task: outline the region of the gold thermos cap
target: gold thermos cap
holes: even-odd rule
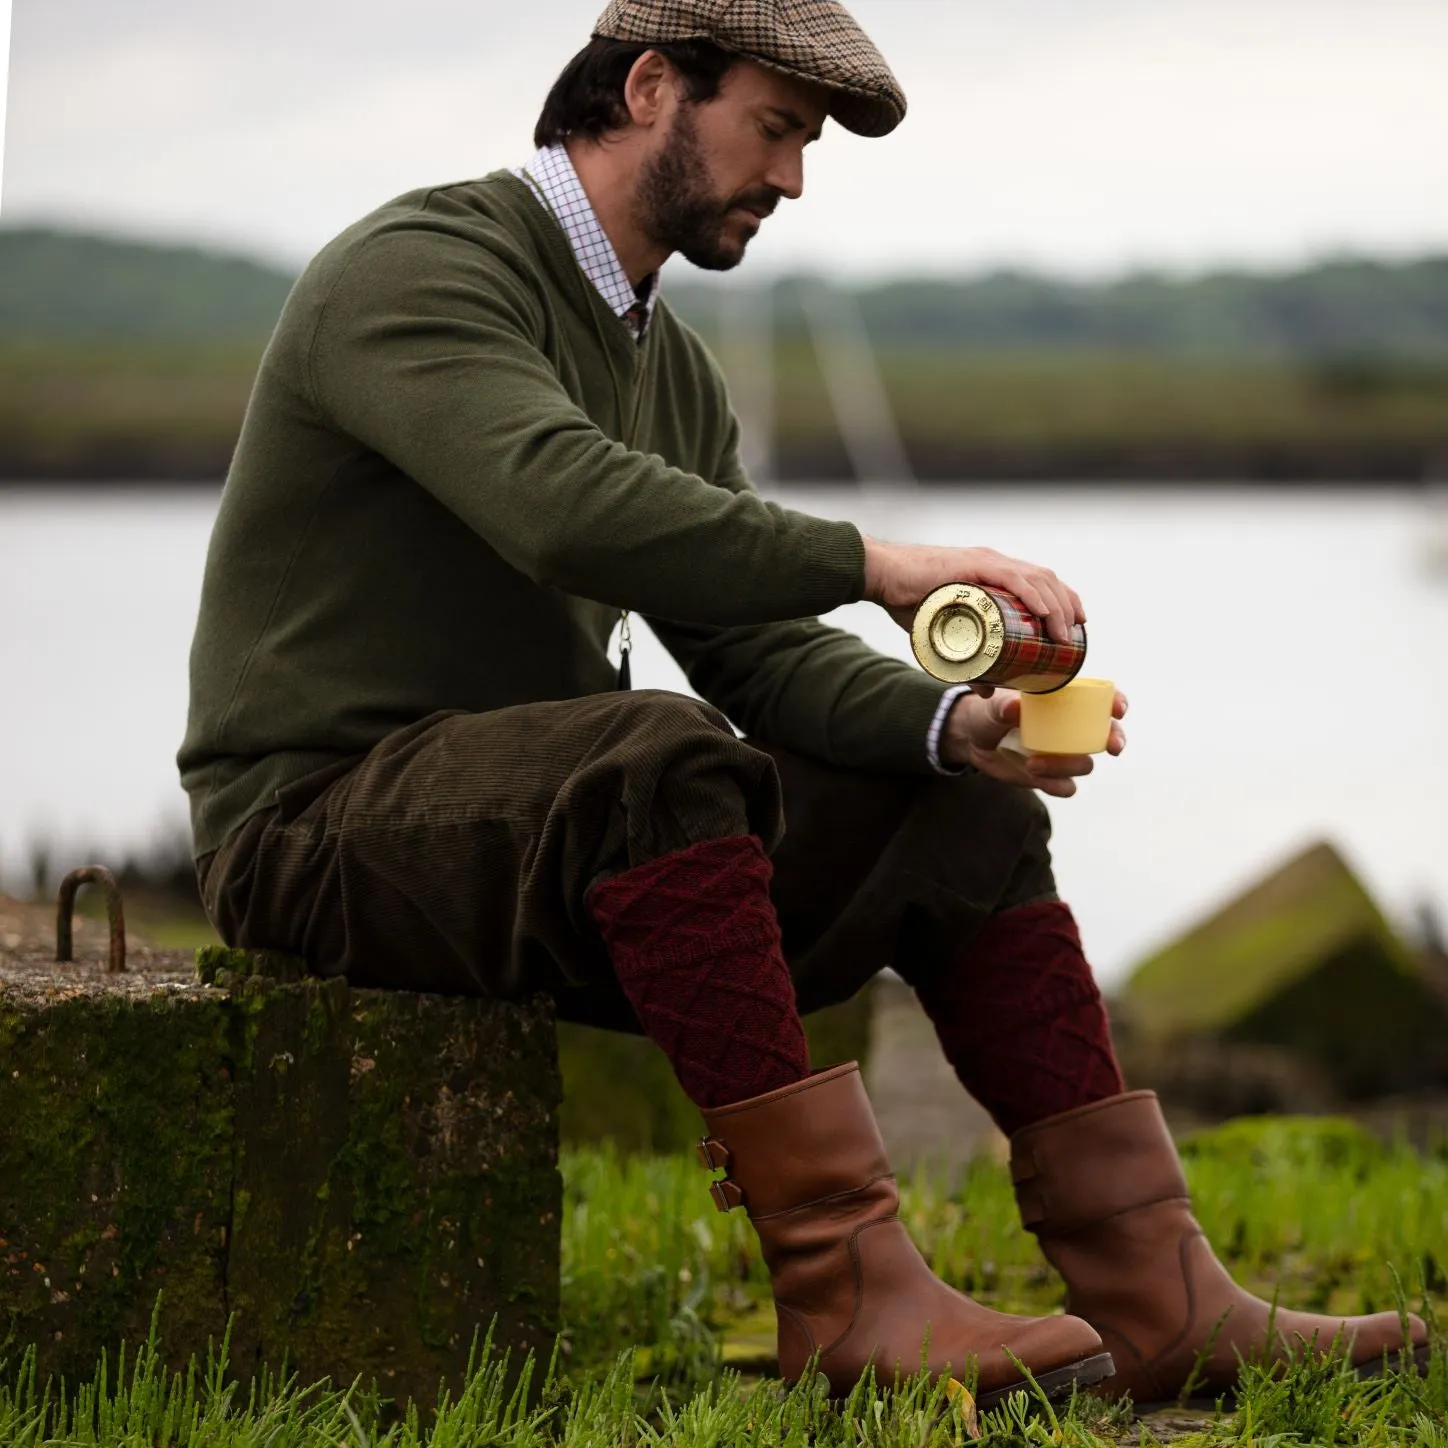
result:
[[[1005,625],[999,605],[985,589],[973,584],[950,584],[934,591],[922,602],[913,620],[911,639],[916,659],[927,672],[948,683],[966,683],[981,678],[1000,657],[1005,644]]]
[[[911,638],[914,654],[923,669],[937,679],[952,684],[978,683],[1033,692],[1050,692],[1061,687],[1080,672],[1087,654],[1085,625],[1074,625],[1069,643],[1057,643],[1047,637],[1043,621],[1031,615],[1019,599],[1005,591],[968,583],[953,583],[935,590],[921,602],[912,622]]]

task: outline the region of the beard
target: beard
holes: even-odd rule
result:
[[[710,188],[710,175],[691,109],[686,105],[677,112],[669,134],[660,152],[642,167],[635,202],[635,222],[650,240],[705,270],[726,271],[740,265],[753,232],[731,230],[735,208],[749,207],[772,213],[782,194],[770,187],[758,187],[720,199]]]

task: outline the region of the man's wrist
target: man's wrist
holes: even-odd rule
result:
[[[958,751],[949,726],[956,707],[970,692],[969,685],[956,685],[944,692],[931,723],[927,738],[927,758],[934,772],[947,775],[962,773],[969,765],[963,745]]]

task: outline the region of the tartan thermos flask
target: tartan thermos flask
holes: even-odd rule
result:
[[[935,678],[953,684],[974,683],[1034,693],[1050,693],[1063,687],[1079,673],[1085,663],[1087,644],[1085,625],[1074,625],[1069,643],[1057,643],[1046,635],[1044,620],[1034,617],[1014,594],[973,584],[956,583],[935,590],[921,604],[914,617],[911,632],[912,648],[921,666]]]

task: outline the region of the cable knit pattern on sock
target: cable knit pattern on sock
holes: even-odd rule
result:
[[[988,1109],[1007,1136],[1040,1120],[1123,1092],[1125,1087],[1110,1038],[1106,1012],[1069,906],[1052,900],[1020,907],[990,918],[955,968],[937,979],[917,986],[917,993],[939,1036],[943,1051],[966,1089]]]
[[[648,1036],[665,1052],[684,1091],[697,1106],[712,1110],[799,1081],[809,1074],[808,1054],[790,975],[782,953],[779,924],[768,890],[773,870],[760,840],[752,835],[709,840],[639,866],[594,887],[586,902],[607,946],[618,980]]]

